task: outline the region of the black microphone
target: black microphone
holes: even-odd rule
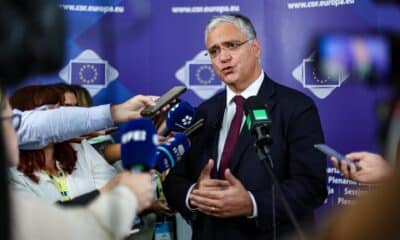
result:
[[[256,138],[256,145],[257,153],[264,166],[272,180],[271,193],[272,203],[271,201],[272,213],[272,217],[273,239],[276,239],[277,233],[276,208],[276,203],[275,188],[279,195],[284,208],[296,230],[300,238],[301,239],[305,239],[300,227],[298,221],[286,199],[279,184],[279,182],[273,171],[274,165],[270,150],[270,147],[273,141],[272,140],[271,132],[272,120],[262,99],[256,96],[247,98],[244,104],[244,108],[246,116],[246,124],[249,130]],[[267,160],[269,162],[268,166]]]
[[[265,144],[269,145],[272,144],[272,138],[270,134],[272,123],[271,117],[266,108],[264,103],[263,103],[262,99],[256,96],[252,96],[245,100],[244,106],[244,110],[246,115],[246,119],[245,123],[251,133],[251,134],[255,135],[257,140],[257,144],[265,145]]]

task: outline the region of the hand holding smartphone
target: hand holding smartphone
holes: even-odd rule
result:
[[[144,108],[141,112],[141,116],[146,117],[151,117],[153,116],[160,110],[165,106],[170,103],[175,99],[186,91],[186,87],[184,86],[175,86],[166,93],[156,100],[154,106],[148,106]]]
[[[329,157],[334,157],[338,160],[339,164],[341,161],[344,161],[348,166],[355,165],[356,169],[358,170],[359,168],[355,162],[351,161],[348,159],[342,154],[341,154],[332,148],[325,144],[315,144],[314,147],[315,148],[323,153]]]

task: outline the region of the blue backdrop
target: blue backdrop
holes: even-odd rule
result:
[[[369,88],[355,80],[351,75],[336,79],[328,86],[315,85],[311,76],[314,49],[312,42],[316,36],[328,31],[361,31],[391,29],[400,29],[400,17],[399,10],[389,5],[378,6],[371,0],[327,0],[323,1],[297,0],[255,0],[249,1],[227,0],[171,0],[167,1],[157,0],[62,0],[60,6],[65,11],[68,27],[65,66],[56,74],[49,76],[35,76],[26,84],[64,82],[84,85],[90,90],[96,104],[107,103],[118,103],[138,93],[159,95],[175,85],[185,85],[190,89],[182,98],[195,105],[208,98],[223,87],[211,68],[210,60],[205,53],[204,38],[203,33],[205,24],[211,16],[224,13],[239,12],[250,17],[255,26],[262,45],[262,64],[265,71],[271,78],[280,83],[299,90],[312,97],[318,106],[327,143],[344,153],[356,150],[378,151],[376,137],[377,139],[376,102],[386,94],[386,89]],[[338,172],[329,167],[328,187],[330,193],[325,206],[348,204],[353,196],[358,194],[353,183],[344,180]]]

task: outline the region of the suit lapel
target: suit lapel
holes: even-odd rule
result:
[[[211,131],[208,133],[209,137],[207,138],[210,142],[210,146],[207,150],[207,154],[208,158],[204,160],[203,168],[211,157],[214,161],[214,166],[211,175],[214,179],[218,177],[217,163],[218,155],[218,149],[219,133],[222,125],[222,121],[224,113],[226,106],[226,90],[217,97],[216,102],[216,108],[209,110],[208,117],[211,119],[210,123],[211,125],[208,131]]]
[[[247,129],[246,125],[243,125],[239,138],[234,150],[233,156],[228,167],[233,171],[237,168],[238,164],[242,158],[242,156],[244,153],[251,145],[255,143],[255,137],[251,135],[250,131]],[[274,96],[275,90],[275,86],[273,82],[268,78],[266,73],[262,84],[257,95],[259,97],[263,100],[268,111],[271,114],[275,105]]]

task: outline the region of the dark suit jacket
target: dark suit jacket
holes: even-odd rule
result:
[[[200,105],[197,110],[197,118],[205,118],[205,126],[192,137],[191,148],[185,158],[172,169],[165,182],[164,189],[168,203],[186,218],[191,220],[193,232],[193,239],[211,240],[216,239],[267,239],[272,236],[271,222],[271,180],[256,153],[255,145],[255,139],[244,125],[242,130],[230,164],[230,168],[233,174],[239,179],[246,189],[254,195],[258,210],[258,217],[251,219],[244,217],[238,217],[222,219],[208,216],[198,212],[192,212],[188,210],[185,204],[186,195],[191,185],[196,182],[202,169],[210,158],[217,159],[217,149],[219,133],[226,104],[226,91],[223,91]],[[264,101],[271,115],[272,121],[272,127],[271,131],[273,142],[271,149],[271,153],[274,163],[274,171],[279,181],[283,192],[295,214],[299,220],[312,218],[314,209],[321,205],[326,196],[326,161],[325,156],[313,149],[313,144],[322,143],[324,139],[316,106],[310,98],[297,91],[278,84],[265,77],[258,94]],[[278,234],[287,233],[294,229],[277,196],[277,222]],[[217,177],[217,172],[214,168],[212,175]]]

